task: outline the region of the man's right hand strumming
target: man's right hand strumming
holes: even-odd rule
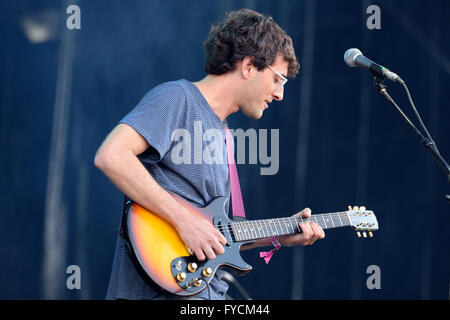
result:
[[[97,152],[94,163],[124,194],[147,209],[157,214],[172,225],[186,245],[193,251],[198,260],[213,259],[219,254],[224,254],[225,237],[209,222],[193,215],[168,192],[157,183],[140,161],[137,156],[147,150],[150,146],[146,140],[130,126],[120,123],[107,137]]]
[[[195,216],[187,212],[177,224],[175,227],[178,233],[185,244],[195,255],[198,260],[202,261],[206,258],[210,260],[215,259],[216,255],[223,254],[224,250],[223,246],[227,243],[226,239],[221,232],[212,225],[209,221]]]

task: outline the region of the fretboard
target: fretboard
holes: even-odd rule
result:
[[[304,223],[310,221],[317,223],[322,229],[338,228],[350,225],[350,221],[346,212],[336,212],[334,213],[330,213],[313,215],[308,219],[297,217],[292,217],[269,219],[234,222],[230,223],[231,230],[236,242],[243,241],[249,241],[274,236],[301,233],[302,231],[298,223]]]

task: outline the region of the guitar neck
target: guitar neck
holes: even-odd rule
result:
[[[231,230],[237,242],[244,241],[250,241],[275,236],[293,234],[302,232],[299,223],[305,223],[311,221],[316,223],[323,229],[330,229],[348,226],[351,224],[347,212],[335,212],[333,213],[329,213],[313,215],[308,219],[300,217],[291,217],[268,219],[246,221],[234,222],[230,223]]]

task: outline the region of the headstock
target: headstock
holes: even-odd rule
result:
[[[355,228],[358,237],[361,237],[361,231],[364,238],[368,237],[366,231],[369,233],[369,237],[373,237],[372,231],[378,230],[378,223],[375,215],[372,210],[368,210],[363,206],[359,207],[355,206],[354,207],[348,206],[348,210],[347,213],[350,220],[350,225]]]

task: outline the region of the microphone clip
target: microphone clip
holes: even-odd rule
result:
[[[384,83],[384,82],[386,78],[383,79],[379,77],[373,76],[374,82],[373,81],[373,86],[375,87],[377,91],[380,95],[384,95],[385,94],[387,90],[387,86]]]

